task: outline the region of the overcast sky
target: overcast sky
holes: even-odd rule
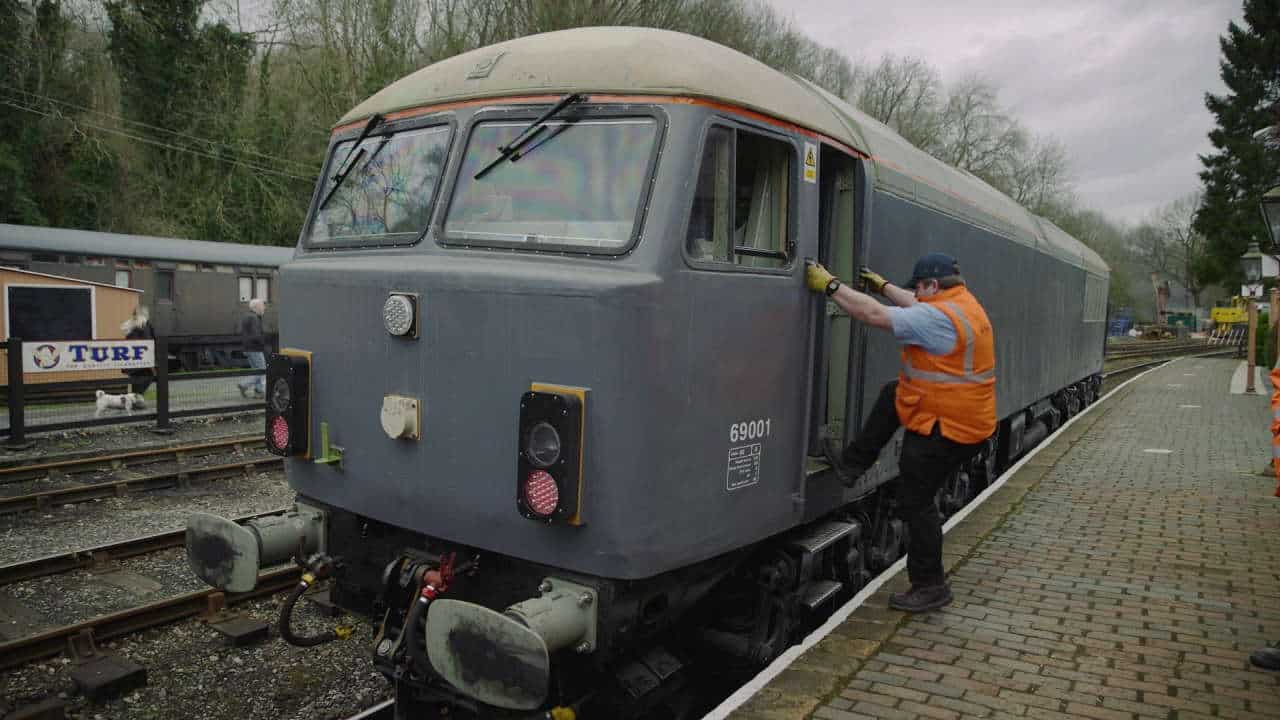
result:
[[[1199,188],[1199,155],[1213,150],[1206,135],[1215,124],[1203,101],[1205,92],[1221,94],[1227,91],[1218,74],[1219,40],[1229,21],[1242,22],[1241,0],[1070,0],[1060,3],[1006,0],[854,2],[847,0],[768,0],[816,42],[843,51],[852,61],[873,64],[886,53],[921,58],[937,68],[946,84],[977,72],[999,89],[1001,103],[1034,134],[1054,136],[1066,146],[1080,202],[1120,220],[1135,224],[1156,208]]]

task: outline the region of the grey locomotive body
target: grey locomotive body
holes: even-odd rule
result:
[[[955,254],[996,327],[1000,431],[979,460],[947,484],[944,510],[959,507],[1034,441],[1095,396],[1102,357],[1107,269],[1090,251],[973,178],[936,162],[836,99],[715,44],[663,31],[609,28],[568,31],[512,41],[433,65],[373,96],[340,123],[295,259],[281,268],[283,352],[269,369],[268,443],[285,456],[300,508],[280,522],[295,530],[240,530],[209,516],[193,520],[188,539],[192,565],[209,582],[238,590],[261,565],[302,547],[317,552],[314,575],[333,573],[338,604],[376,612],[375,661],[396,683],[402,706],[446,700],[521,711],[576,702],[608,684],[634,708],[649,707],[686,657],[666,629],[697,616],[700,639],[748,662],[761,662],[783,651],[806,621],[898,557],[903,539],[883,488],[896,474],[890,452],[858,488],[845,489],[814,456],[823,436],[847,437],[897,368],[897,346],[852,324],[803,288],[804,258],[819,258],[847,278],[860,263],[904,272],[923,251]],[[680,56],[679,68],[651,60]]]

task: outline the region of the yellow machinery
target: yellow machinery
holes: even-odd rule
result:
[[[1211,309],[1210,316],[1216,328],[1221,328],[1225,326],[1247,322],[1247,299],[1240,296],[1231,297],[1230,305],[1225,307],[1215,307]]]

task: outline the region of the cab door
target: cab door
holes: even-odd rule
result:
[[[830,437],[847,444],[856,428],[860,398],[856,358],[862,349],[859,329],[848,315],[829,299],[820,298],[815,302],[816,324],[813,380],[814,388],[809,427],[808,449],[811,457],[822,457],[822,439]],[[856,282],[859,254],[857,224],[857,160],[827,145],[820,147],[819,174],[819,262],[845,282]]]

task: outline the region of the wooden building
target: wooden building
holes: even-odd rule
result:
[[[44,340],[107,340],[125,338],[120,326],[138,307],[142,290],[6,267],[0,267],[0,301],[3,305],[0,322],[5,337],[21,337],[25,343]],[[123,380],[124,376],[120,370],[52,373],[24,373],[24,383],[28,385],[83,380]],[[8,385],[7,351],[0,346],[0,384]]]

